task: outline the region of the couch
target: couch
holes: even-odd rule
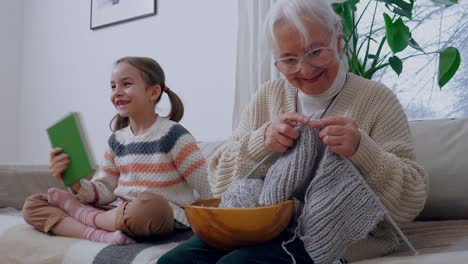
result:
[[[415,221],[401,226],[403,230],[420,254],[415,257],[402,242],[400,249],[384,257],[356,262],[357,264],[444,263],[468,263],[468,119],[445,119],[443,120],[417,121],[410,122],[411,129],[415,142],[417,159],[427,171],[430,177],[429,197],[424,209]],[[23,221],[20,210],[25,198],[31,194],[45,191],[52,186],[59,186],[49,174],[46,165],[5,164],[0,166],[0,263],[48,263],[153,263],[163,254],[191,235],[190,232],[178,234],[174,237],[148,241],[126,246],[114,246],[77,239],[49,236],[35,230]],[[212,142],[199,144],[206,157],[210,157],[223,142]]]

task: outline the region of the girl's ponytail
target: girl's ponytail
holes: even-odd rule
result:
[[[171,106],[171,110],[167,117],[171,120],[175,122],[179,122],[182,118],[184,113],[184,108],[183,104],[181,100],[176,93],[166,87],[164,87],[163,92],[164,90],[167,94],[169,98]]]

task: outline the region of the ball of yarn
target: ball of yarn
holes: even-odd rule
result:
[[[230,186],[223,194],[221,198],[221,202],[218,207],[223,208],[250,208],[259,206],[259,197],[263,187],[263,179],[246,179],[242,178],[244,179],[239,179],[234,182]]]

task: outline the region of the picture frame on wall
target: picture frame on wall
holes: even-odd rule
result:
[[[156,15],[157,7],[157,0],[91,0],[90,21],[90,29],[94,30],[118,24],[150,16]]]

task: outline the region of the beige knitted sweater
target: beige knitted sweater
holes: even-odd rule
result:
[[[400,223],[412,221],[423,208],[427,195],[428,177],[422,167],[415,162],[415,154],[412,144],[412,140],[406,116],[398,100],[393,92],[380,83],[364,79],[349,73],[345,84],[326,116],[345,116],[355,119],[361,135],[361,140],[357,151],[350,159],[366,178],[371,187],[380,198],[394,219]],[[254,99],[244,112],[239,125],[232,137],[222,148],[215,153],[209,165],[209,181],[215,196],[220,196],[227,188],[232,181],[244,175],[269,152],[264,145],[264,134],[267,127],[274,118],[280,114],[296,111],[296,88],[285,80],[276,80],[265,83],[257,93]],[[351,261],[380,256],[397,249],[399,245],[398,238],[389,223],[383,221],[376,229],[372,231],[367,239],[357,242],[350,247],[346,254],[346,260]],[[269,165],[257,170],[258,175],[265,175]]]

